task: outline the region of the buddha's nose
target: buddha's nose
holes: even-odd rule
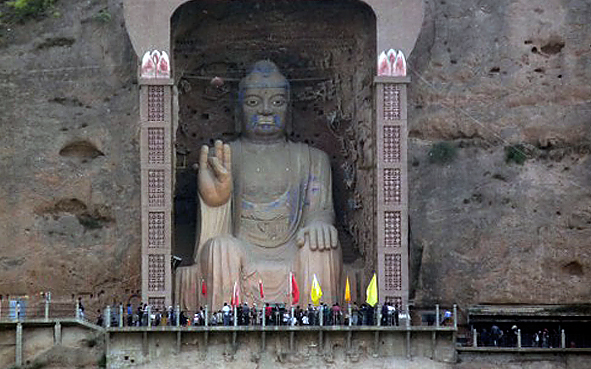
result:
[[[261,112],[259,112],[263,115],[268,115],[272,114],[270,103],[271,102],[263,102]]]

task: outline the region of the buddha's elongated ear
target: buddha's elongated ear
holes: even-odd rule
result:
[[[239,91],[237,92],[234,107],[235,107],[234,112],[235,133],[236,132],[239,136],[242,132],[242,125],[244,114],[243,116],[242,104],[244,96],[244,92],[240,89],[240,85],[239,87]]]

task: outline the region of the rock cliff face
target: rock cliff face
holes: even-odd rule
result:
[[[30,294],[51,290],[56,298],[76,293],[91,294],[96,298],[104,293],[112,294],[119,300],[139,288],[140,254],[140,236],[139,155],[137,117],[137,87],[135,83],[135,57],[125,32],[121,3],[116,1],[58,1],[48,16],[19,22],[7,21],[3,24],[0,55],[2,127],[0,197],[0,294]],[[113,303],[106,299],[100,303]]]
[[[584,1],[443,1],[429,2],[421,36],[411,59],[413,82],[410,89],[410,219],[416,301],[425,304],[438,301],[445,303],[548,303],[588,301],[591,294],[590,281],[591,192],[590,188],[591,88],[587,82],[591,76],[591,5]]]
[[[413,295],[418,305],[491,302],[521,303],[582,302],[591,298],[590,240],[591,236],[591,86],[591,4],[584,0],[456,0],[452,1],[427,1],[423,30],[409,62],[412,80],[409,99],[410,143],[410,213]],[[136,60],[125,31],[121,0],[60,0],[51,15],[18,23],[5,21],[2,26],[0,63],[2,116],[0,200],[0,294],[23,294],[52,289],[54,296],[83,293],[92,294],[98,305],[126,299],[140,288],[140,189]]]

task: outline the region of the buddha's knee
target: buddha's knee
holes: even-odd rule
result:
[[[232,247],[236,244],[238,240],[234,237],[230,235],[219,235],[221,236],[217,236],[213,237],[207,241],[207,244],[211,245],[211,247],[215,247],[228,248]]]
[[[234,237],[227,235],[223,235],[221,236],[217,236],[210,239],[203,245],[201,253],[201,257],[209,258],[214,257],[218,255],[234,255],[238,256],[242,254],[242,250],[241,245],[239,240]]]
[[[340,245],[336,248],[320,250],[313,250],[305,246],[300,248],[299,253],[300,259],[319,260],[326,260],[330,262],[337,262],[341,263],[342,257],[341,256],[342,252]]]
[[[342,264],[342,258],[340,249],[335,249],[320,251],[305,250],[302,248],[296,265],[300,270],[304,270],[311,275],[316,274],[327,276],[333,276],[337,277],[341,274]]]

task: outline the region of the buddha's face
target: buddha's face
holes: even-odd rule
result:
[[[251,87],[247,86],[243,91],[242,109],[243,111],[243,133],[248,138],[260,140],[274,140],[284,136],[286,128],[286,121],[288,106],[288,91],[283,87]]]

